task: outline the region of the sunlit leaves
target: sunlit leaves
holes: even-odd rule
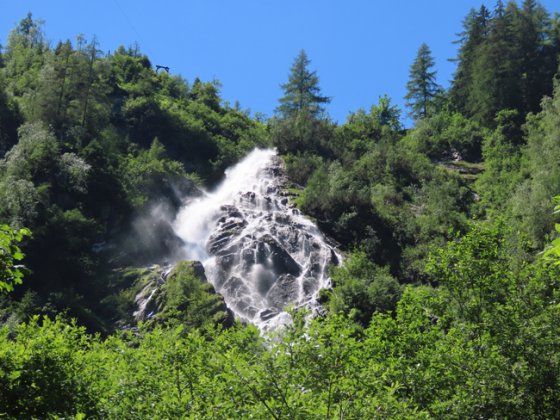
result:
[[[15,285],[21,284],[24,275],[25,269],[20,263],[24,256],[18,245],[24,238],[31,236],[30,230],[24,228],[16,231],[12,230],[8,225],[0,225],[0,293],[11,292]]]

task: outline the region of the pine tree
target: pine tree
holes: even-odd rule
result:
[[[319,79],[315,71],[311,72],[308,68],[310,62],[304,50],[301,50],[294,62],[291,68],[289,78],[287,83],[280,86],[284,89],[285,96],[279,99],[281,105],[275,110],[282,118],[286,119],[294,117],[303,111],[313,117],[320,117],[325,111],[322,105],[330,102],[330,97],[322,96],[319,86]]]
[[[486,126],[494,126],[494,119],[499,111],[505,109],[513,109],[522,110],[522,104],[520,88],[519,57],[519,44],[515,40],[514,22],[519,12],[515,3],[508,3],[506,8],[499,0],[489,25],[488,36],[475,52],[472,67],[472,79],[468,95],[467,114]]]
[[[411,108],[410,116],[416,119],[425,118],[435,111],[435,100],[442,89],[436,82],[436,71],[431,70],[435,64],[431,54],[431,50],[427,44],[423,43],[418,50],[417,56],[410,69],[410,78],[407,84],[407,88],[408,94],[404,97],[407,101],[407,106]]]
[[[542,97],[552,93],[552,80],[558,65],[558,50],[555,46],[554,39],[553,24],[546,10],[535,0],[524,0],[520,8],[515,1],[510,1],[506,4],[499,0],[492,15],[483,7],[477,12],[471,11],[464,24],[465,30],[461,35],[457,69],[450,92],[451,102],[456,109],[466,115],[489,127],[495,127],[496,123],[495,119],[500,110],[509,109],[518,111],[520,124],[528,112],[538,112]]]
[[[473,64],[477,50],[480,46],[487,38],[490,19],[490,12],[483,4],[478,11],[472,8],[463,22],[464,31],[459,34],[460,39],[454,42],[460,45],[457,59],[451,60],[457,62],[457,69],[454,75],[453,83],[450,89],[450,96],[451,102],[456,109],[462,113],[467,114],[467,101],[472,82]]]
[[[323,105],[330,102],[330,97],[322,96],[319,86],[319,79],[316,72],[308,69],[310,62],[304,50],[300,51],[291,68],[288,83],[281,85],[285,95],[279,99],[280,104],[276,109],[277,116],[271,120],[272,131],[271,135],[273,143],[278,149],[280,153],[301,153],[310,152],[322,155],[328,155],[332,136],[333,127],[326,115]]]
[[[539,112],[541,101],[544,95],[551,95],[553,88],[553,79],[558,63],[558,51],[554,50],[552,37],[550,32],[551,24],[550,17],[544,8],[535,0],[524,0],[519,14],[516,21],[516,32],[519,38],[520,52],[520,74],[522,78],[521,87],[523,98],[524,112]]]
[[[39,79],[33,101],[30,105],[33,119],[40,120],[50,125],[57,135],[61,136],[68,125],[67,113],[70,106],[71,97],[69,94],[71,87],[69,81],[73,69],[74,59],[73,57],[74,53],[70,40],[65,42],[59,42],[55,49],[45,56],[45,63],[42,67],[39,73]]]

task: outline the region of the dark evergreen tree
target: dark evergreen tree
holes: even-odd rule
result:
[[[460,38],[456,43],[460,44],[458,57],[454,61],[458,62],[452,85],[450,89],[450,94],[451,102],[457,110],[466,114],[467,104],[467,99],[469,95],[469,91],[472,81],[472,68],[477,48],[485,41],[488,35],[488,29],[490,18],[490,12],[483,4],[478,11],[472,9],[464,20],[463,25],[464,31],[459,34]]]
[[[76,65],[78,78],[74,82],[76,99],[74,109],[74,115],[77,125],[69,136],[74,142],[84,145],[88,143],[95,135],[96,131],[107,123],[109,118],[111,107],[108,97],[109,90],[106,82],[109,76],[109,67],[105,61],[101,59],[101,52],[98,48],[98,43],[95,35],[92,40],[86,44],[84,39],[79,36],[77,45],[78,59]]]
[[[551,30],[551,20],[545,9],[535,0],[524,0],[517,19],[516,28],[520,50],[520,66],[521,88],[524,110],[528,112],[538,112],[543,95],[550,95],[553,89],[553,77],[557,69],[559,50],[554,48],[554,36]]]
[[[319,79],[315,71],[310,71],[308,68],[310,62],[304,50],[301,50],[294,62],[291,68],[289,78],[286,84],[280,85],[286,95],[279,100],[281,104],[275,111],[284,119],[293,117],[302,111],[313,117],[321,116],[324,112],[324,108],[322,105],[330,102],[330,97],[322,96],[319,86]]]
[[[487,126],[493,126],[496,114],[502,109],[517,109],[523,111],[520,87],[519,61],[519,44],[515,42],[516,36],[514,24],[519,11],[515,3],[511,2],[506,7],[499,1],[489,26],[488,37],[476,50],[472,66],[472,80],[468,94],[467,114]]]
[[[43,67],[40,72],[40,77],[35,96],[35,99],[31,105],[34,119],[39,119],[47,123],[52,127],[56,134],[62,135],[63,131],[64,125],[68,125],[67,117],[69,108],[71,107],[72,91],[71,81],[75,59],[75,55],[70,40],[57,45],[52,54],[49,54]]]
[[[483,7],[477,12],[471,11],[464,24],[465,30],[461,35],[458,59],[458,66],[450,92],[451,103],[457,110],[487,126],[496,127],[496,114],[505,109],[512,109],[518,111],[519,119],[517,123],[521,125],[527,112],[538,112],[542,98],[552,93],[552,78],[557,70],[559,46],[553,24],[547,11],[536,0],[525,0],[520,8],[515,1],[509,1],[506,5],[499,0],[492,15]]]
[[[426,118],[436,110],[436,98],[442,92],[442,88],[436,83],[436,71],[431,70],[435,64],[429,47],[426,43],[422,43],[417,53],[417,55],[410,69],[410,78],[407,84],[407,94],[405,98],[407,101],[407,106],[411,108],[410,116],[415,119]]]
[[[323,104],[330,103],[330,97],[322,96],[319,86],[319,79],[315,71],[310,71],[308,67],[310,62],[304,50],[301,50],[291,68],[289,78],[286,84],[281,85],[285,95],[279,99],[280,104],[276,109],[277,118],[271,119],[271,137],[274,144],[281,153],[292,153],[311,152],[328,156],[330,147],[330,139],[332,135],[332,125],[325,116],[325,111]]]

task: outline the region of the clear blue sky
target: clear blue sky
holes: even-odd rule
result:
[[[383,94],[389,95],[395,103],[404,108],[405,87],[410,65],[420,44],[425,41],[431,48],[436,62],[439,83],[447,87],[455,66],[447,60],[456,56],[456,46],[452,42],[462,28],[461,23],[470,8],[485,4],[492,10],[496,1],[452,0],[344,0],[286,0],[278,1],[256,0],[171,0],[161,1],[131,0],[92,0],[87,2],[72,0],[3,0],[0,20],[0,43],[5,45],[10,31],[30,10],[34,17],[44,19],[46,36],[53,44],[59,40],[72,39],[81,32],[89,39],[96,34],[102,51],[113,51],[120,45],[130,46],[137,40],[142,52],[148,55],[152,63],[169,66],[172,73],[181,75],[191,82],[197,76],[204,80],[218,79],[223,83],[222,97],[233,104],[237,99],[242,107],[271,116],[282,93],[279,85],[287,80],[289,68],[300,49],[305,49],[312,62],[310,67],[318,73],[323,94],[333,98],[327,110],[334,120],[344,122],[348,113],[362,107],[368,109]],[[549,12],[560,11],[558,0],[546,0],[541,2]]]

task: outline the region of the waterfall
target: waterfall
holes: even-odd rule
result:
[[[217,292],[223,295],[228,306],[241,320],[257,325],[262,330],[273,329],[290,321],[290,317],[285,310],[287,306],[316,308],[319,289],[329,286],[328,264],[338,262],[339,258],[333,248],[329,246],[316,226],[302,215],[289,201],[283,188],[286,181],[281,160],[273,150],[256,149],[236,165],[227,170],[225,179],[219,187],[186,204],[179,212],[174,223],[175,233],[184,241],[187,258],[202,261],[208,280],[213,284]]]

